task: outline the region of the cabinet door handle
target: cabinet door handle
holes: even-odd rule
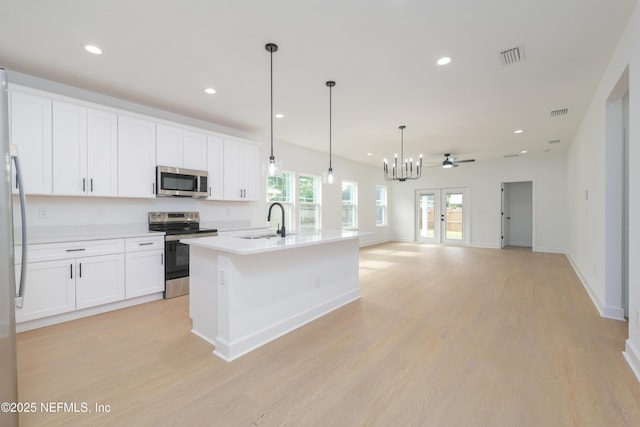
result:
[[[161,253],[161,265],[164,265],[164,255],[165,254]]]
[[[82,278],[82,265],[83,264],[79,263],[79,278]]]
[[[91,178],[90,181],[90,192],[91,192],[95,191],[93,189],[93,178]]]
[[[82,191],[85,192],[86,190],[86,178],[83,178],[82,181]]]
[[[140,246],[152,245],[154,243],[152,242],[145,242],[143,243],[139,243],[139,247]]]
[[[155,188],[155,183],[152,183],[152,194],[155,194],[156,193]]]
[[[18,176],[16,172],[15,181],[15,187],[17,190],[19,185],[18,180]]]
[[[70,264],[70,278],[73,279],[73,264]]]
[[[211,187],[209,187],[209,198],[211,195]]]
[[[66,249],[66,252],[74,252],[85,251],[85,248],[80,248],[76,249]]]

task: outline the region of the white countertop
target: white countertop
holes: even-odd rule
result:
[[[183,243],[198,247],[230,253],[242,255],[248,255],[275,251],[307,246],[323,244],[349,239],[356,239],[361,235],[369,234],[356,231],[330,230],[323,230],[316,232],[295,232],[288,234],[283,238],[279,236],[268,238],[264,238],[248,239],[237,236],[227,236],[205,237],[179,240]],[[255,234],[259,235],[273,233],[270,229],[267,233],[261,232]]]
[[[164,232],[149,231],[146,224],[139,225],[135,224],[129,225],[124,224],[118,225],[93,225],[71,226],[33,227],[27,229],[27,239],[29,244],[58,243],[76,241],[128,238],[135,237],[164,236]],[[21,231],[15,228],[14,233],[15,245],[21,245]]]

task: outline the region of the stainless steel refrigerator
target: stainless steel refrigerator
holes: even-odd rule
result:
[[[8,86],[7,74],[5,70],[0,67],[0,156],[1,160],[0,171],[0,325],[0,403],[2,407],[0,411],[0,425],[9,427],[18,426],[19,420],[16,405],[18,401],[16,347],[15,308],[21,309],[26,277],[26,240],[25,199],[20,177],[20,165],[16,150],[10,143],[9,127]],[[12,182],[12,161],[15,166],[14,170],[17,174],[16,182],[19,188],[21,207],[22,247],[24,247],[21,271],[21,281],[20,286],[16,286],[14,259],[14,232]]]

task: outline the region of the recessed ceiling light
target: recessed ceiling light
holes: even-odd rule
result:
[[[102,50],[98,47],[94,45],[85,45],[84,48],[87,52],[98,55],[102,54]]]
[[[204,89],[204,92],[208,94],[215,94],[216,92],[216,90],[214,89],[209,87],[209,88]]]
[[[521,134],[525,131],[521,129],[517,129],[519,130],[515,130],[514,133],[517,134]]]
[[[523,150],[519,153],[524,154],[528,153],[527,152],[527,150]]]
[[[276,113],[278,114],[275,114],[275,118],[281,119],[284,118],[284,115],[280,113]]]
[[[449,64],[451,61],[451,59],[452,58],[444,56],[446,57],[441,57],[441,58],[437,60],[437,65],[439,65],[441,66]]]
[[[374,154],[370,152],[366,154],[368,155],[366,156],[371,156]]]

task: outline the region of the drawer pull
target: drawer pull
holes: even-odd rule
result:
[[[77,249],[67,249],[66,252],[74,252],[85,251],[85,248],[81,248]]]
[[[153,242],[146,242],[144,243],[139,243],[139,246],[153,245]]]
[[[70,264],[70,278],[73,279],[73,264]]]

